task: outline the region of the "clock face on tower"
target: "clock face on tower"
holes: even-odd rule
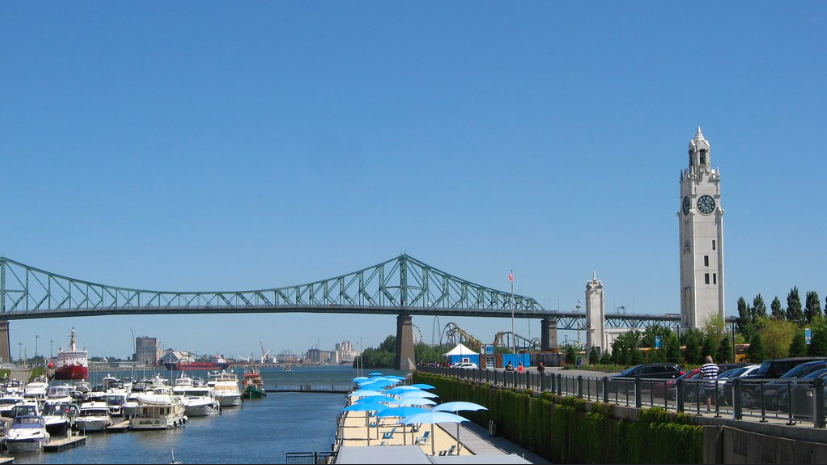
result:
[[[704,195],[699,198],[698,203],[698,208],[701,213],[705,215],[709,215],[715,210],[716,204],[715,200],[709,195]]]
[[[687,196],[683,198],[682,209],[684,215],[688,215],[690,211],[691,206],[691,202],[689,197]]]

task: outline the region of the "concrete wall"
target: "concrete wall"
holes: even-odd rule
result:
[[[730,427],[706,427],[705,436],[705,453],[704,462],[708,464],[821,464],[827,463],[827,444],[796,440],[745,431]]]

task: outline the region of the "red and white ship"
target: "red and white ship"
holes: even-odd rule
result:
[[[74,329],[72,327],[69,351],[58,350],[55,369],[55,380],[83,380],[88,379],[88,351],[84,350],[77,350]]]

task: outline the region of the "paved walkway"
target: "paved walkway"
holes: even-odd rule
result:
[[[504,455],[515,454],[534,464],[549,464],[550,462],[535,454],[501,437],[491,437],[486,429],[473,423],[463,423],[459,430],[460,442],[464,448],[468,449],[476,455]],[[446,426],[444,427],[440,426],[446,433],[456,440],[457,436],[457,430],[456,426]]]

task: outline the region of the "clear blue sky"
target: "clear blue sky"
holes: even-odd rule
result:
[[[728,313],[733,314],[738,296],[784,297],[792,286],[827,294],[824,278],[825,121],[827,69],[824,2],[771,3],[645,2],[586,5],[557,2],[500,3],[388,2],[180,2],[0,3],[0,177],[3,186],[0,249],[4,256],[61,274],[108,284],[160,290],[224,290],[285,286],[336,276],[407,253],[436,267],[481,284],[508,290],[507,271],[514,269],[517,292],[532,296],[549,308],[573,309],[594,269],[605,284],[608,304],[632,306],[637,314],[679,312],[678,224],[679,172],[686,166],[686,146],[700,124],[712,146],[712,162],[722,170]],[[97,354],[127,356],[132,350],[130,332],[160,337],[167,347],[235,355],[258,351],[259,340],[268,348],[304,351],[319,341],[324,349],[343,339],[374,345],[394,330],[394,318],[283,315],[228,317],[113,317],[12,323],[13,352],[21,341],[32,356],[35,336],[64,346],[71,325],[78,328],[81,343]],[[485,341],[510,322],[466,319],[457,322]],[[433,321],[415,320],[430,342]]]

